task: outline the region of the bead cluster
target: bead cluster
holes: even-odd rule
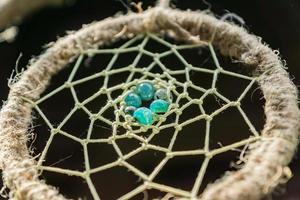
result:
[[[125,96],[124,101],[126,106],[124,111],[132,116],[139,123],[143,125],[149,125],[153,124],[155,120],[155,116],[158,114],[163,114],[167,112],[170,104],[171,99],[167,92],[167,90],[163,88],[155,88],[152,83],[148,82],[143,82],[138,84],[134,90],[130,92]],[[149,104],[149,108],[144,105]]]

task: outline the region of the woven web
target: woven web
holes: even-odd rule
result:
[[[201,185],[210,161],[216,156],[234,149],[242,148],[259,139],[259,134],[241,107],[241,102],[256,82],[257,78],[226,70],[221,67],[212,44],[208,43],[196,44],[183,44],[175,45],[151,34],[134,37],[118,48],[108,49],[93,49],[82,51],[64,84],[45,95],[35,102],[31,102],[38,113],[50,130],[50,136],[38,158],[37,165],[41,172],[45,171],[79,177],[85,181],[94,199],[99,200],[101,196],[101,185],[96,187],[91,178],[92,175],[116,167],[122,167],[139,177],[139,185],[134,189],[124,194],[118,199],[130,199],[139,194],[151,189],[157,190],[167,194],[166,198],[174,196],[188,198],[193,198],[199,195]],[[174,96],[168,112],[160,116],[158,120],[152,126],[142,126],[135,122],[130,115],[125,115],[123,99],[130,88],[145,80],[150,81],[155,85],[167,88]],[[237,110],[251,133],[248,137],[237,142],[211,149],[210,144],[211,124],[214,118],[229,108],[233,108]],[[165,184],[157,183],[155,179],[168,162],[175,157],[192,156],[205,157],[195,178],[193,186],[190,191]],[[77,143],[82,146],[84,159],[84,170],[73,170],[45,164],[48,152],[54,140],[58,135],[62,136]],[[55,95],[66,90],[70,91],[74,102],[73,107],[60,123],[54,124],[42,110],[40,105]],[[205,143],[199,143],[198,147],[185,150],[174,150],[174,146],[179,135],[188,134],[184,131],[187,126],[200,122],[205,124],[205,132],[197,134]],[[221,74],[247,81],[248,85],[242,92],[237,99],[233,100],[222,95],[217,88],[218,79]],[[97,54],[111,54],[112,58],[105,69],[89,76],[76,79],[76,75],[83,64],[86,57],[92,57]],[[214,63],[214,69],[210,69],[192,65],[180,54],[180,50],[199,48],[199,47],[208,49]],[[111,145],[117,155],[117,160],[95,167],[89,163],[96,158],[89,156],[89,144],[105,144]],[[154,168],[150,173],[146,173],[130,163],[129,159],[147,150],[163,153],[164,157]],[[86,134],[83,138],[63,130],[70,119],[78,110],[84,111],[89,116],[89,127]],[[79,85],[102,78],[101,84],[92,86],[98,90],[88,98],[79,99],[76,89]],[[136,52],[136,57],[130,65],[123,67],[114,66],[121,53]],[[212,80],[207,88],[193,82],[191,78],[193,73],[202,74],[208,74],[212,76]],[[139,146],[130,152],[123,152],[117,142],[123,139],[138,140]],[[175,56],[183,64],[183,68],[170,70],[161,60],[171,55]],[[165,129],[172,130],[172,135],[166,146],[151,143],[157,135],[163,134]],[[219,107],[209,113],[203,105],[210,95],[219,100]],[[148,51],[145,47],[150,40],[154,41],[166,47],[167,50],[159,53]],[[96,134],[101,134],[101,132],[95,133],[93,130],[97,122],[101,122],[104,132],[105,126],[109,127],[110,135],[99,138],[92,137]],[[96,111],[88,108],[88,104],[100,97],[107,102]],[[113,84],[109,84],[111,76],[127,72],[126,81],[114,80]],[[188,119],[182,119],[183,113],[192,105],[196,114]],[[142,56],[148,56],[151,60],[150,64],[142,67],[138,64]],[[113,118],[105,117],[108,111]],[[106,156],[99,152],[99,157]],[[62,98],[61,104],[65,103]],[[62,152],[64,147],[60,147]],[[176,77],[181,76],[180,80]],[[193,139],[197,141],[198,137]]]

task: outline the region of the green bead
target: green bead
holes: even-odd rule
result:
[[[152,83],[148,82],[143,82],[137,85],[136,90],[135,92],[140,96],[143,101],[148,101],[152,99],[153,99],[154,93],[155,93],[155,89]]]
[[[168,94],[167,90],[163,88],[158,89],[155,93],[154,98],[155,99],[160,99],[170,102],[172,100],[172,96],[171,93]]]
[[[150,105],[150,110],[154,113],[165,113],[167,112],[169,107],[169,103],[167,101],[160,99],[156,99],[158,100],[154,100]]]
[[[140,124],[145,125],[149,125],[153,124],[154,121],[153,114],[150,109],[149,109],[145,107],[141,107],[141,108],[136,109],[133,114],[133,116]]]
[[[132,106],[137,108],[141,106],[142,104],[142,102],[140,96],[133,92],[130,92],[130,93],[126,95],[125,99],[124,99],[126,106]]]

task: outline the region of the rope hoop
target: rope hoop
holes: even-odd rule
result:
[[[20,199],[45,200],[43,199],[59,200],[66,199],[55,188],[46,184],[40,179],[36,163],[27,146],[28,136],[28,128],[32,119],[31,115],[33,107],[27,100],[36,101],[44,91],[53,76],[77,58],[82,51],[92,48],[97,48],[117,41],[122,38],[131,38],[142,33],[153,33],[161,36],[168,35],[176,40],[191,43],[211,42],[224,56],[228,56],[238,60],[251,69],[252,74],[260,75],[258,82],[265,98],[265,108],[266,121],[260,139],[252,145],[245,164],[242,169],[228,173],[220,179],[207,187],[199,198],[205,200],[257,200],[268,194],[280,183],[287,178],[288,172],[286,167],[294,156],[299,140],[299,126],[300,114],[297,104],[297,89],[290,79],[288,74],[284,69],[280,58],[267,46],[261,42],[259,38],[246,32],[243,28],[219,20],[201,12],[183,11],[167,8],[161,5],[141,13],[132,13],[122,16],[110,18],[85,26],[81,30],[61,38],[43,54],[29,64],[28,68],[22,75],[19,81],[12,85],[9,96],[0,113],[0,166],[3,171],[4,184],[13,192],[12,197]],[[278,178],[274,179],[274,175],[279,174]]]

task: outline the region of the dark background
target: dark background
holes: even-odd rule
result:
[[[0,43],[0,100],[6,100],[8,92],[7,81],[15,67],[15,62],[21,52],[22,56],[19,65],[19,69],[25,66],[30,58],[35,55],[39,55],[43,50],[43,46],[51,41],[55,41],[57,37],[65,35],[65,30],[77,30],[84,24],[103,19],[116,13],[121,11],[126,12],[127,8],[120,1],[112,0],[78,0],[74,5],[58,8],[48,8],[38,12],[26,19],[20,26],[20,31],[16,39],[13,43]],[[259,36],[274,49],[279,50],[283,59],[287,62],[288,69],[295,84],[299,85],[300,79],[300,70],[298,66],[300,62],[300,1],[296,0],[246,0],[242,1],[238,0],[229,0],[231,1],[219,0],[209,1],[205,2],[197,0],[177,0],[173,2],[178,8],[186,9],[189,8],[193,10],[202,10],[210,8],[217,16],[221,16],[229,12],[233,12],[242,17],[246,24],[246,29]],[[293,200],[300,199],[300,162],[297,155],[291,165],[294,176],[290,182],[282,188],[286,188],[286,193],[282,195],[275,195],[275,199]],[[151,4],[151,1],[144,1],[144,8]]]

